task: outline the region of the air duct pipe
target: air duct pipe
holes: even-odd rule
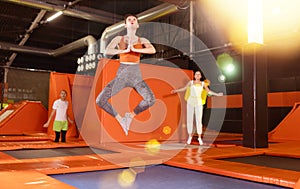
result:
[[[75,49],[78,49],[85,46],[88,46],[88,54],[91,54],[96,53],[96,40],[93,36],[89,35],[85,37],[68,44],[55,50],[51,51],[50,55],[55,57],[59,56],[63,54],[65,54]]]
[[[93,36],[89,35],[85,37],[70,43],[64,46],[54,50],[50,50],[39,48],[21,46],[14,44],[7,43],[3,42],[0,42],[0,49],[5,50],[22,53],[27,53],[40,55],[44,55],[56,57],[67,53],[73,50],[78,49],[85,46],[88,46],[88,54],[96,53],[97,52],[96,45],[96,40]]]

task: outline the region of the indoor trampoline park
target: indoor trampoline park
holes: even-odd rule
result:
[[[296,0],[166,0],[48,0],[1,0],[0,5],[0,175],[1,189],[38,189],[42,188],[65,189],[231,189],[249,188],[266,189],[300,188],[300,55],[300,15],[298,9],[300,2]]]

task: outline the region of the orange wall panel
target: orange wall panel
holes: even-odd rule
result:
[[[293,107],[296,102],[300,102],[300,92],[296,91],[294,92],[280,92],[268,93],[268,107]],[[209,97],[207,103],[208,101],[208,108],[242,108],[242,96],[241,94],[238,94],[234,95],[226,95],[222,97]],[[212,104],[212,98],[214,102],[213,106]],[[222,103],[226,101],[226,104]],[[225,98],[226,100],[223,99]]]
[[[295,91],[293,92],[280,92],[268,93],[268,107],[293,107],[296,102],[300,102],[300,93],[299,91]]]
[[[66,90],[67,92],[67,100],[69,101],[69,105],[68,114],[71,119],[74,120],[73,110],[72,105],[72,92],[71,87],[72,89],[72,83],[75,77],[71,74],[56,73],[52,72],[50,75],[49,99],[48,116],[50,116],[52,109],[53,104],[56,99],[60,98],[60,91],[62,90]],[[77,130],[76,125],[72,124],[69,123],[69,128],[67,133],[67,137],[78,137],[78,134]],[[48,134],[50,135],[54,135],[53,126],[53,124],[54,118],[53,118],[50,123],[48,129]]]
[[[146,64],[140,64],[143,78],[153,92],[156,98],[156,102],[152,107],[136,116],[130,128],[128,136],[125,135],[121,127],[115,118],[110,115],[97,106],[95,102],[96,98],[109,81],[111,81],[115,76],[119,66],[119,61],[107,59],[102,59],[99,63],[92,88],[86,112],[82,126],[81,133],[88,143],[103,143],[115,141],[120,142],[129,142],[146,141],[152,139],[156,139],[162,141],[168,140],[179,141],[186,131],[181,129],[181,125],[185,116],[184,112],[181,111],[185,109],[185,103],[181,95],[175,94],[171,94],[171,90],[184,86],[192,77],[192,71],[175,68],[165,67]],[[125,112],[132,111],[135,106],[143,99],[131,88],[126,88],[110,99],[111,103],[121,116],[124,116]],[[168,129],[170,133],[166,132]]]

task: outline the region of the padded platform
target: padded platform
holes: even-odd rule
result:
[[[21,102],[13,104],[9,104],[6,108],[0,111],[0,135],[13,135],[11,134],[17,135],[29,133],[40,133],[45,132],[45,128],[42,127],[43,125],[47,120],[47,111],[40,101],[22,101]]]

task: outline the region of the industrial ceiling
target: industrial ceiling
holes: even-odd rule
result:
[[[171,14],[167,10],[162,10],[170,6],[175,6],[179,8],[184,7],[190,3],[186,0],[111,0],[107,1],[101,0],[76,0],[72,1],[60,0],[25,0],[21,1],[11,0],[2,0],[0,3],[0,62],[2,66],[46,70],[69,73],[74,73],[77,68],[77,58],[82,56],[87,50],[86,45],[77,45],[74,49],[74,44],[71,48],[68,46],[78,40],[85,38],[89,36],[98,40],[106,28],[123,20],[124,15],[129,13],[139,15],[145,15],[154,21],[158,16],[152,15],[159,10],[159,18]],[[46,19],[59,11],[63,11],[63,15],[52,21],[47,23]]]

